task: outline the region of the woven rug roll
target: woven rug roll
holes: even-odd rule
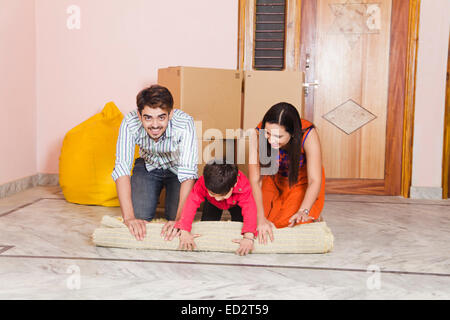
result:
[[[264,245],[255,240],[253,253],[326,253],[332,250],[334,237],[325,222],[318,222],[309,224],[299,225],[293,228],[273,229],[275,241]],[[101,227],[96,229],[93,234],[93,243],[98,246],[122,248],[148,249],[171,250],[178,250],[179,240],[166,241],[160,235],[164,222],[154,222],[146,224],[147,232],[143,241],[137,241],[124,224],[121,217],[104,216],[101,223]],[[199,221],[193,223],[191,233],[202,235],[194,240],[199,251],[235,252],[240,245],[232,242],[233,239],[241,239],[242,222],[220,221]]]

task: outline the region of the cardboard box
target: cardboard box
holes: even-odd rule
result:
[[[270,107],[279,102],[289,102],[297,108],[302,118],[303,114],[303,73],[298,71],[246,71],[189,67],[180,66],[158,69],[158,84],[168,87],[174,98],[174,107],[183,110],[192,116],[196,122],[197,135],[199,140],[199,156],[198,173],[202,176],[204,166],[208,160],[219,155],[214,152],[214,143],[223,144],[223,155],[226,155],[226,135],[226,129],[235,130],[241,128],[245,130],[256,127]],[[248,138],[229,137],[228,144],[234,143],[234,158],[240,170],[248,177]],[[215,141],[207,141],[207,137],[214,137]],[[209,129],[217,129],[214,131],[206,131]],[[202,121],[200,125],[197,121]]]
[[[266,112],[275,104],[281,102],[286,102],[290,103],[296,107],[302,118],[303,90],[303,76],[302,72],[296,71],[245,71],[244,76],[244,92],[243,115],[243,129],[255,128],[262,120]]]
[[[174,98],[174,107],[184,111],[193,117],[195,121],[202,121],[202,133],[209,129],[217,129],[221,132],[223,140],[225,139],[226,129],[239,129],[241,125],[242,81],[242,72],[238,70],[203,68],[179,66],[175,67],[163,68],[158,70],[158,84],[167,87],[171,92]]]
[[[199,158],[198,167],[198,175],[199,177],[203,175],[203,169],[207,162],[215,158],[223,158],[229,154],[235,161],[235,156],[236,152],[234,148],[235,148],[235,140],[224,140],[220,139],[210,140],[206,140],[198,139],[198,160]],[[158,208],[164,208],[165,202],[165,189],[163,189],[159,199]]]
[[[219,158],[227,157],[227,159],[232,159],[235,163],[236,159],[235,140],[230,139],[226,140],[222,140],[216,139],[218,140],[203,140],[202,143],[201,150],[199,146],[199,154],[198,173],[200,177],[203,173],[203,169],[207,162],[215,158]]]

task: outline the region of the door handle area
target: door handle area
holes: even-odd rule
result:
[[[314,82],[307,82],[303,83],[303,87],[307,88],[310,87],[316,87],[320,86],[320,84],[318,80],[314,80]]]
[[[309,88],[319,87],[320,85],[318,80],[314,80],[313,82],[307,82],[303,83],[304,96],[307,97],[308,97],[309,93]]]

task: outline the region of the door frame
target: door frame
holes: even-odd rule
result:
[[[242,70],[253,70],[254,54],[255,23],[256,19],[256,0],[238,0],[238,52],[237,69]],[[286,16],[285,55],[285,70],[294,71],[299,68],[300,54],[300,22],[301,6],[302,0],[286,0]]]
[[[385,195],[401,195],[408,198],[411,184],[415,94],[420,4],[421,0],[392,0],[392,8],[389,69],[388,110],[386,136],[385,179],[326,179],[326,193]],[[253,52],[255,0],[239,0],[238,43],[238,54],[237,69],[242,70],[248,70],[252,68],[253,62]],[[304,2],[313,2],[317,0],[286,0],[288,8],[287,21],[295,22],[287,25],[291,30],[286,30],[287,37],[285,54],[286,70],[299,70],[303,59],[300,47],[300,34],[302,34],[300,19]],[[294,41],[288,41],[288,31],[294,37]]]
[[[448,55],[447,66],[446,92],[445,105],[444,137],[443,148],[443,152],[442,175],[442,190],[443,188],[442,197],[444,199],[448,199],[449,197],[450,168],[450,36],[449,39]]]

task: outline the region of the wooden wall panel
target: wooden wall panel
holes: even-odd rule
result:
[[[337,194],[360,194],[381,195],[385,195],[384,184],[385,184],[384,179],[326,179],[326,193]]]

